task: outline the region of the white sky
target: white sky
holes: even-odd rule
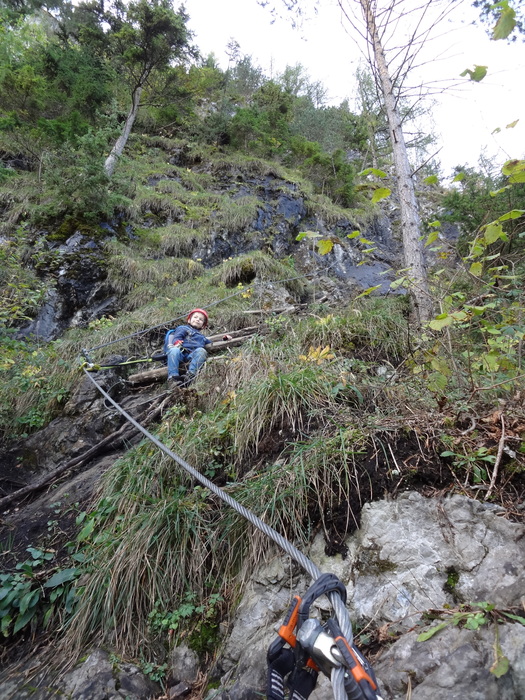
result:
[[[461,25],[455,22],[444,25],[444,35],[431,46],[436,55],[445,52],[447,59],[432,62],[426,69],[425,80],[430,69],[439,80],[456,79],[464,69],[480,65],[488,65],[489,72],[481,83],[469,83],[449,94],[437,96],[439,103],[433,111],[434,126],[430,128],[438,138],[442,149],[438,156],[446,175],[455,164],[476,166],[482,150],[498,164],[510,158],[522,158],[525,154],[525,45],[519,40],[511,45],[504,41],[490,41],[483,28],[467,24],[475,15],[468,2],[464,10],[467,14]],[[293,29],[289,21],[279,19],[272,25],[270,11],[260,7],[255,0],[186,0],[185,5],[190,18],[188,25],[195,34],[194,41],[204,55],[214,53],[222,68],[227,68],[226,46],[233,37],[240,45],[241,54],[249,54],[267,75],[279,75],[287,65],[303,64],[312,80],[320,80],[326,87],[332,103],[338,104],[347,96],[352,104],[355,87],[354,74],[362,58],[353,38],[342,26],[339,12],[329,0],[324,0],[317,17],[303,24],[301,32]],[[518,119],[519,123],[512,130],[504,127]],[[491,135],[496,128],[502,129],[499,134]]]

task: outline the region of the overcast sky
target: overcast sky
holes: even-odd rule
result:
[[[482,150],[497,163],[525,155],[525,92],[523,85],[525,70],[525,49],[521,40],[510,46],[504,41],[490,41],[483,28],[469,24],[476,15],[467,2],[462,15],[444,25],[441,38],[432,44],[432,56],[446,55],[425,67],[425,79],[430,72],[434,80],[456,79],[463,70],[479,65],[488,65],[488,76],[480,83],[466,83],[462,88],[438,97],[438,104],[432,112],[434,123],[431,129],[439,140],[438,147],[443,147],[438,156],[446,175],[454,165],[465,164],[476,166]],[[338,104],[348,96],[352,105],[355,88],[354,74],[362,58],[355,40],[342,24],[340,14],[331,0],[324,0],[317,17],[305,22],[300,32],[284,19],[273,22],[269,11],[259,6],[255,0],[186,0],[185,5],[190,18],[189,26],[195,33],[195,42],[203,54],[214,53],[223,69],[227,67],[226,46],[232,37],[239,43],[242,54],[251,55],[255,63],[262,67],[267,75],[279,75],[287,65],[303,64],[313,80],[319,80],[326,86],[332,103]],[[510,130],[505,127],[517,120],[518,125]],[[492,134],[499,127],[500,133]]]

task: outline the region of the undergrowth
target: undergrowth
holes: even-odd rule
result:
[[[378,485],[382,482],[368,463],[373,444],[369,428],[361,417],[363,401],[368,400],[373,381],[367,371],[357,371],[349,384],[348,361],[334,343],[332,357],[301,355],[301,334],[283,344],[280,329],[271,329],[267,337],[252,340],[242,352],[206,366],[195,387],[204,394],[196,407],[174,406],[165,415],[156,432],[160,440],[299,547],[306,547],[314,532],[321,528],[332,547],[343,547],[344,537],[358,526],[361,504],[383,492]],[[181,630],[186,623],[176,611],[191,589],[195,606],[203,606],[213,593],[228,598],[228,592],[241,586],[244,572],[253,568],[268,549],[268,541],[247,527],[244,519],[190,480],[168,457],[146,443],[131,450],[107,472],[87,528],[78,536],[88,555],[85,592],[66,638],[78,649],[94,638],[136,656],[141,639],[141,653],[151,655],[163,632],[157,626],[154,645],[149,627],[160,611]],[[371,322],[368,333],[385,331]],[[166,647],[172,637],[163,636]],[[304,324],[316,324],[316,318]]]

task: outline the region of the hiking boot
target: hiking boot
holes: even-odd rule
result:
[[[174,388],[179,387],[183,384],[183,379],[178,375],[171,375],[173,376],[169,376],[167,381],[170,386]]]

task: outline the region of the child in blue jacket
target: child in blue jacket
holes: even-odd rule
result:
[[[207,357],[205,346],[212,342],[200,331],[204,329],[208,323],[208,316],[205,310],[196,308],[188,314],[186,323],[167,333],[165,343],[165,351],[167,356],[168,372],[168,381],[181,385],[189,385],[193,380],[206,361]],[[179,374],[180,362],[189,362],[188,370],[184,379]]]

